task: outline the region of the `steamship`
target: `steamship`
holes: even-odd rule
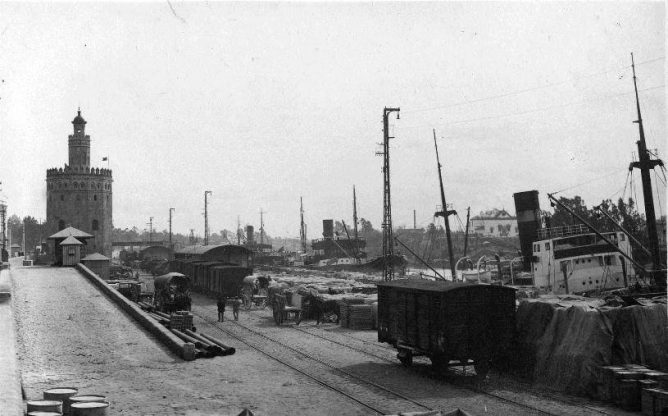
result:
[[[631,283],[632,266],[627,259],[631,259],[631,247],[628,236],[623,232],[607,232],[597,235],[581,224],[562,227],[542,227],[538,197],[538,191],[528,191],[514,194],[516,208],[521,250],[525,268],[531,273],[534,287],[557,294],[572,293],[585,293],[624,287],[635,282],[635,272]]]
[[[366,240],[361,237],[345,237],[347,238],[340,237],[334,233],[332,219],[323,220],[323,239],[312,240],[312,244],[313,256],[311,262],[312,267],[324,270],[329,270],[338,271],[342,270],[351,271],[367,271],[382,270],[384,266],[385,260],[383,256],[368,259],[367,254],[364,250],[366,246]],[[393,267],[400,269],[406,267],[407,261],[404,255],[394,255],[390,260]]]

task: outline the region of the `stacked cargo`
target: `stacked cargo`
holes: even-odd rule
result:
[[[668,407],[668,373],[653,370],[641,365],[632,364],[617,366],[605,366],[599,368],[597,395],[600,400],[613,402],[620,407],[626,410],[633,411],[641,410],[644,415],[653,416],[661,415]]]
[[[350,328],[351,326],[351,307],[354,305],[364,305],[364,298],[359,297],[344,297],[339,302],[339,323],[341,327]],[[355,319],[357,325],[360,318],[360,312],[355,312]]]
[[[356,330],[369,330],[373,328],[372,304],[350,304],[349,307],[349,328]]]
[[[169,324],[169,328],[174,329],[181,331],[185,330],[189,330],[193,328],[193,316],[190,312],[186,311],[178,311],[170,315]]]

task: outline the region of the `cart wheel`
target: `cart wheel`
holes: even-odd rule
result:
[[[275,321],[277,325],[280,325],[281,321],[280,316],[280,312],[276,304],[274,304],[273,307],[273,316]]]
[[[413,357],[412,351],[411,351],[407,349],[399,349],[398,352],[397,357],[400,361],[405,367],[408,367],[412,365]]]
[[[474,364],[474,368],[476,372],[476,374],[480,379],[484,379],[487,375],[490,369],[490,360],[487,358],[483,358],[476,360]]]

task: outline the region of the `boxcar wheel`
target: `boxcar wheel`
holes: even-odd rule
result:
[[[403,366],[408,367],[412,365],[413,357],[412,351],[411,351],[407,349],[399,349],[397,354],[397,358],[399,359]]]
[[[250,310],[252,306],[252,299],[250,295],[246,294],[244,294],[243,297],[243,303],[246,310]]]
[[[476,372],[476,374],[479,378],[484,379],[487,375],[490,369],[490,360],[487,358],[483,358],[475,361],[474,366],[474,368]]]
[[[439,374],[444,374],[447,372],[449,361],[450,361],[448,357],[442,354],[434,355],[430,356],[430,361],[431,359],[433,369]]]

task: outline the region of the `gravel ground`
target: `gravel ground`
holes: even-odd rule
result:
[[[224,331],[240,330],[228,310],[224,324],[215,323],[216,315],[215,300],[194,295],[194,313],[207,319],[194,318],[198,331],[213,335],[238,351],[232,356],[184,362],[170,352],[139,326],[73,268],[23,268],[15,264],[11,272],[15,291],[14,302],[23,383],[28,399],[40,398],[44,389],[60,386],[76,386],[82,392],[106,395],[112,404],[109,414],[148,415],[236,415],[245,407],[260,415],[367,415],[370,410],[229,336]],[[404,368],[393,360],[396,353],[387,345],[377,343],[375,331],[350,331],[328,323],[315,328],[312,322],[305,322],[296,329],[287,324],[276,328],[269,310],[255,309],[250,312],[242,310],[239,323],[316,357],[333,366],[389,386],[430,406],[446,410],[460,407],[474,414],[514,415],[539,413],[508,402],[503,399],[521,402],[553,414],[572,415],[628,414],[590,401],[566,398],[570,403],[553,399],[557,396],[531,392],[522,384],[493,374],[485,390],[500,395],[501,399],[452,385],[434,377],[427,362],[417,359],[414,368]],[[348,345],[367,350],[377,357],[349,349]],[[295,352],[293,360],[301,360]]]
[[[105,395],[112,404],[109,414],[146,415],[237,415],[245,406],[259,415],[333,414],[360,415],[366,414],[362,406],[342,400],[339,395],[310,380],[290,371],[275,361],[252,350],[238,348],[236,355],[185,362],[172,354],[104,296],[80,274],[71,268],[25,268],[14,266],[11,271],[15,291],[14,302],[22,376],[26,397],[30,399],[41,398],[43,390],[59,386],[74,386],[84,393]],[[233,340],[222,339],[229,344],[238,347]]]

